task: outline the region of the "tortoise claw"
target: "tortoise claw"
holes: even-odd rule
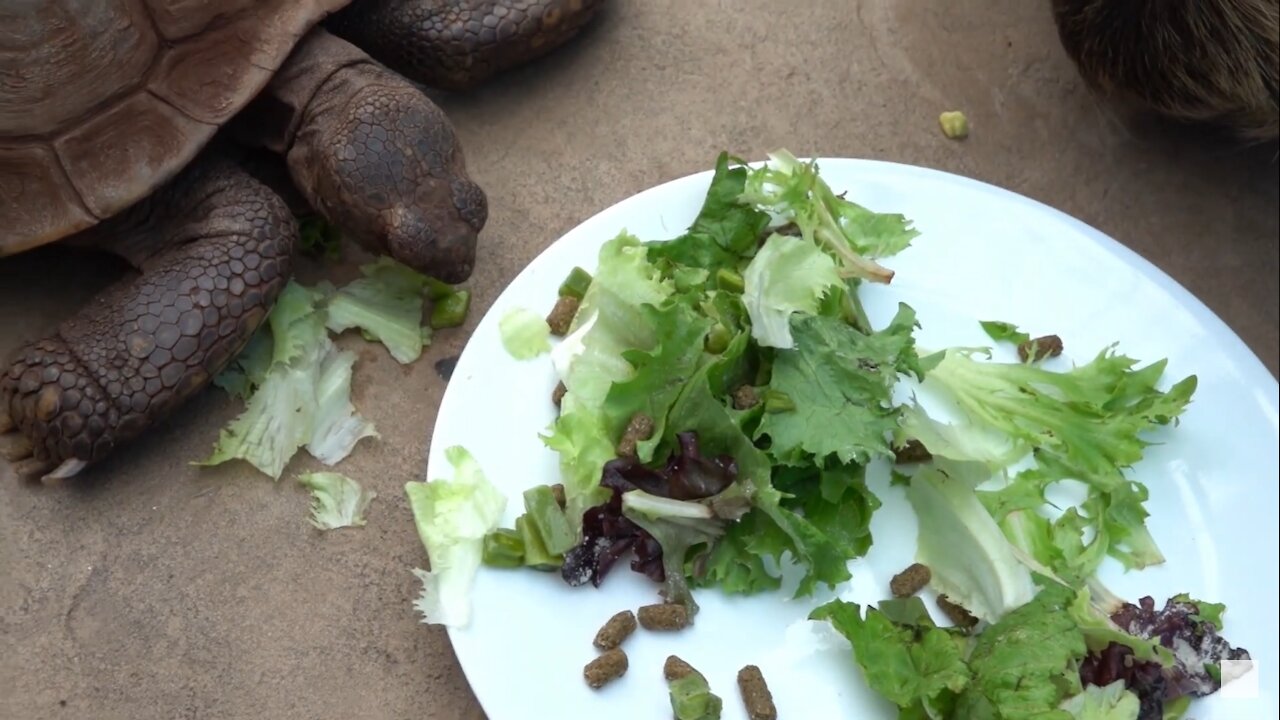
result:
[[[28,438],[22,435],[16,435],[12,436],[0,436],[0,455],[10,462],[16,462],[31,457],[34,450],[32,444]]]
[[[14,464],[13,468],[18,477],[27,480],[33,479],[35,477],[44,475],[55,467],[53,462],[31,457]]]
[[[75,476],[87,466],[87,462],[83,460],[73,458],[64,461],[52,471],[41,477],[41,482],[46,485],[53,485],[60,484],[61,481]]]

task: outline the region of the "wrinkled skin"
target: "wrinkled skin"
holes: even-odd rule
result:
[[[292,188],[316,211],[361,245],[452,284],[467,279],[474,269],[477,238],[488,218],[486,193],[468,176],[463,153],[449,119],[413,83],[461,91],[549,52],[574,36],[597,12],[604,0],[356,0],[302,40],[259,98],[227,128],[237,142],[275,152],[285,160]],[[286,201],[213,145],[189,167],[152,196],[73,240],[120,254],[139,271],[101,293],[48,336],[21,347],[0,372],[0,451],[21,475],[56,481],[71,477],[142,434],[204,388],[239,353],[264,320],[288,277],[299,228]]]

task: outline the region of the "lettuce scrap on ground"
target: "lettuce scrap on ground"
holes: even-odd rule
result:
[[[366,525],[365,513],[371,501],[377,497],[375,492],[364,488],[354,480],[340,473],[330,472],[304,473],[298,477],[299,482],[310,491],[312,496],[311,522],[316,528],[324,530]]]

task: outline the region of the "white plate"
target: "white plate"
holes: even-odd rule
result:
[[[1039,203],[979,182],[936,171],[882,162],[825,158],[818,167],[833,189],[876,211],[904,213],[921,232],[911,248],[886,262],[897,274],[891,286],[863,290],[871,321],[882,327],[901,299],[916,308],[920,320],[919,343],[928,348],[989,343],[976,319],[1000,319],[1063,336],[1070,360],[1085,362],[1112,341],[1144,364],[1168,356],[1168,379],[1198,374],[1198,392],[1167,444],[1151,448],[1134,475],[1150,489],[1150,528],[1169,561],[1163,567],[1127,574],[1109,560],[1101,572],[1102,582],[1132,601],[1149,594],[1159,602],[1178,592],[1228,604],[1226,637],[1249,650],[1259,669],[1229,693],[1197,701],[1191,715],[1198,719],[1277,718],[1277,563],[1278,390],[1276,381],[1243,343],[1198,300],[1148,262],[1096,230]],[[724,720],[745,719],[734,676],[747,663],[761,666],[782,718],[861,720],[896,717],[892,707],[865,686],[846,641],[827,625],[806,620],[810,609],[836,595],[865,604],[883,598],[889,578],[913,559],[916,523],[904,496],[877,473],[870,485],[885,504],[871,522],[875,541],[868,556],[850,564],[854,580],[835,591],[792,602],[785,593],[741,598],[703,589],[697,596],[701,609],[694,628],[666,636],[638,631],[624,644],[631,663],[626,676],[595,692],[582,681],[582,666],[598,654],[591,644],[596,629],[615,612],[658,601],[657,586],[619,562],[600,588],[565,586],[558,574],[482,569],[474,584],[472,624],[449,634],[465,672],[490,720],[569,718],[616,720],[670,718],[670,709],[661,669],[667,654],[677,654],[701,670],[725,703]],[[501,347],[497,320],[515,306],[548,312],[560,282],[576,264],[593,271],[599,246],[625,228],[645,240],[677,237],[696,216],[712,174],[708,171],[656,186],[591,217],[545,251],[517,277],[490,309],[462,354],[443,399],[430,448],[427,478],[450,477],[443,449],[458,443],[468,448],[510,500],[504,525],[511,526],[522,509],[521,492],[531,485],[558,482],[557,458],[538,438],[555,416],[549,393],[557,382],[548,356],[516,362]]]

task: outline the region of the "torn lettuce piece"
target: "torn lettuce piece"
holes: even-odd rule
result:
[[[932,569],[931,586],[980,619],[995,623],[1012,611],[1028,602],[1036,593],[1031,573],[1019,559],[1001,530],[976,495],[971,484],[963,480],[948,476],[933,466],[923,468],[911,478],[907,496],[918,518],[917,561]]]
[[[272,365],[259,388],[247,401],[245,410],[222,431],[210,456],[194,464],[211,467],[234,459],[247,461],[261,472],[277,480],[298,449],[304,446],[318,459],[331,466],[346,458],[361,438],[378,436],[372,424],[357,414],[349,400],[352,354],[339,350],[327,336],[323,335],[289,363]]]
[[[762,347],[789,348],[794,347],[790,321],[793,313],[816,314],[823,296],[830,287],[842,285],[834,259],[811,242],[774,233],[769,237],[747,267],[743,275],[743,301],[750,319],[752,335]]]
[[[357,279],[337,290],[329,299],[327,306],[327,327],[331,332],[340,333],[357,327],[367,339],[382,343],[398,363],[407,364],[418,359],[431,338],[430,329],[422,324],[424,300],[431,282],[428,277],[388,257],[380,257],[377,261],[360,267],[364,277]]]
[[[356,358],[353,352],[339,349],[326,339],[326,352],[320,364],[315,390],[315,407],[311,433],[306,445],[306,450],[325,465],[332,466],[349,456],[360,439],[380,437],[372,422],[358,415],[350,399],[353,368]]]
[[[319,378],[322,348],[317,345],[307,349],[303,355],[286,364],[274,364],[257,391],[247,401],[245,410],[222,430],[210,456],[194,464],[208,467],[239,459],[246,461],[274,480],[278,480],[285,467],[298,449],[312,438],[316,411],[316,386]],[[321,338],[324,344],[331,343],[327,338]]]
[[[365,513],[371,501],[377,497],[376,492],[364,489],[359,483],[343,474],[332,472],[305,473],[298,477],[299,482],[310,490],[312,498],[311,513],[311,523],[320,530],[328,530],[346,527],[357,527],[366,525]]]
[[[1016,346],[1031,340],[1030,335],[1022,331],[1014,324],[1001,321],[980,321],[980,325],[986,334],[995,342],[1007,342]]]
[[[752,171],[747,178],[741,199],[796,224],[805,240],[820,245],[839,260],[841,277],[865,279],[885,284],[892,280],[893,272],[875,262],[875,258],[888,257],[905,250],[918,233],[902,215],[875,213],[836,195],[820,176],[816,161],[801,162],[785,149],[768,154],[771,162]]]
[[[498,328],[503,346],[512,357],[518,360],[527,360],[538,356],[551,350],[550,335],[550,328],[545,318],[526,308],[518,307],[507,311],[499,321]]]
[[[1139,720],[1140,702],[1137,696],[1126,688],[1124,681],[1117,681],[1103,687],[1089,685],[1085,687],[1083,692],[1069,698],[1062,703],[1061,709],[1069,713],[1074,720]]]
[[[420,539],[427,553],[431,568],[428,572],[414,567],[413,573],[423,582],[422,595],[413,603],[427,624],[439,624],[454,628],[467,627],[471,617],[470,591],[482,560],[484,536],[497,528],[506,509],[507,499],[486,477],[478,461],[463,446],[451,446],[445,450],[445,457],[455,471],[452,480],[436,479],[428,482],[410,481],[405,487]]]
[[[338,260],[341,254],[341,234],[337,228],[320,215],[310,215],[299,219],[299,244],[302,254],[317,258],[329,262]]]
[[[268,316],[267,321],[273,342],[271,366],[289,363],[309,349],[315,348],[327,337],[325,328],[326,311],[320,306],[326,294],[319,289],[307,288],[290,279],[280,294]]]
[[[654,496],[641,490],[631,490],[622,495],[622,514],[642,528],[661,545],[664,571],[664,600],[669,603],[679,603],[685,606],[691,617],[697,613],[698,607],[688,586],[685,571],[686,560],[690,549],[700,545],[710,546],[724,533],[725,519],[717,516],[710,503],[678,500]]]

